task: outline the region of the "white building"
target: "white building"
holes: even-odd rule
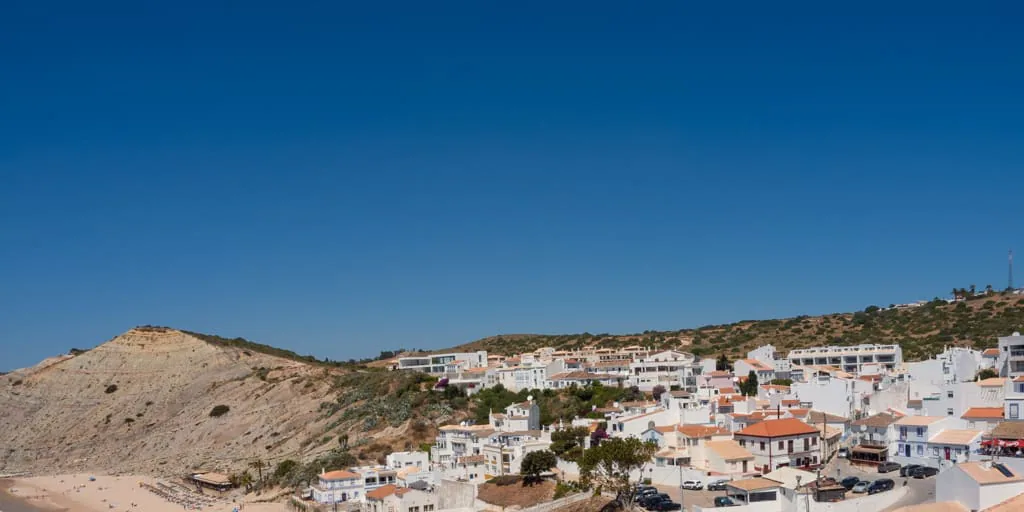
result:
[[[1005,379],[1004,416],[1006,420],[1019,420],[1024,419],[1024,376],[1018,376],[1011,379]]]
[[[935,500],[939,502],[948,501],[960,502],[972,511],[981,511],[987,509],[1018,495],[1024,493],[1024,476],[1003,464],[994,464],[990,462],[969,462],[956,465],[936,476]]]
[[[507,368],[500,368],[496,370],[499,383],[509,390],[515,392],[526,389],[549,389],[552,384],[550,377],[565,372],[565,362],[561,358],[547,363],[538,361],[524,362],[519,365]]]
[[[429,468],[429,454],[421,451],[404,451],[402,452],[393,452],[386,456],[386,465],[391,468],[396,469],[410,467]]]
[[[1010,336],[998,338],[998,347],[1000,354],[996,364],[1000,369],[1001,376],[1014,378],[1024,376],[1024,336],[1021,336],[1019,332],[1015,332]]]
[[[506,408],[504,413],[490,413],[489,417],[490,421],[490,427],[498,432],[528,431],[532,430],[536,431],[541,429],[540,420],[540,410],[538,405],[532,401],[516,403],[510,405]]]
[[[393,485],[388,485],[367,493],[366,506],[365,511],[370,512],[430,512],[438,510],[438,496],[434,494],[407,488],[397,487]]]
[[[329,504],[353,501],[363,501],[365,494],[364,478],[360,474],[345,470],[337,470],[328,472],[323,472],[319,475],[317,484],[312,487],[312,496],[314,501],[323,504]]]
[[[984,432],[980,430],[964,429],[946,429],[932,436],[928,441],[929,455],[937,460],[937,465],[941,468],[947,467],[952,464],[957,464],[979,459],[981,438]]]
[[[791,394],[803,404],[807,404],[816,410],[848,418],[854,417],[854,412],[861,402],[859,395],[855,391],[856,381],[852,379],[837,378],[823,372],[819,372],[805,382],[794,382],[790,388]]]
[[[775,377],[775,370],[773,366],[756,359],[742,359],[734,362],[734,369],[735,375],[741,378],[745,378],[749,376],[750,372],[754,372],[757,377],[759,384],[770,383]]]
[[[939,467],[939,460],[933,453],[929,444],[930,439],[944,430],[960,428],[963,423],[958,417],[942,416],[906,416],[896,421],[894,425],[896,436],[895,442],[891,449],[889,460],[903,464],[918,464]]]
[[[488,359],[486,350],[469,353],[452,353],[402,357],[398,359],[398,370],[406,370],[419,371],[433,375],[455,374],[460,370],[472,368],[486,368]]]
[[[775,372],[775,378],[790,378],[791,365],[789,360],[780,352],[778,352],[774,346],[769,344],[757,348],[747,353],[747,359],[754,359],[762,362],[772,367]]]
[[[815,428],[795,418],[767,420],[754,424],[734,433],[734,439],[755,457],[753,464],[755,470],[766,473],[785,466],[810,466],[820,464],[822,449],[819,445],[820,432]]]
[[[656,385],[661,385],[668,389],[673,385],[681,385],[680,373],[689,370],[692,374],[696,374],[698,366],[695,358],[692,354],[669,350],[652,354],[634,361],[630,365],[630,375],[628,384],[638,386],[641,391],[651,391]]]
[[[623,377],[618,375],[605,373],[593,373],[580,370],[580,371],[563,372],[550,376],[547,388],[554,389],[562,389],[569,388],[573,386],[580,387],[584,387],[594,383],[598,383],[607,387],[617,387],[624,381]]]
[[[854,346],[828,346],[794,350],[789,353],[788,358],[792,366],[835,366],[847,372],[857,374],[861,372],[862,365],[878,363],[887,371],[891,371],[904,362],[900,345],[873,345],[867,344]]]
[[[480,455],[483,447],[489,436],[495,432],[494,428],[489,425],[449,425],[440,427],[434,445],[431,449],[431,462],[439,468],[450,468],[455,466],[461,457],[476,455]]]
[[[998,407],[973,407],[968,409],[965,413],[961,415],[961,419],[965,421],[967,428],[981,430],[985,432],[991,432],[1004,418],[1004,407],[1000,406]]]

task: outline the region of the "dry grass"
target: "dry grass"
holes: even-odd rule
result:
[[[510,507],[515,506],[528,507],[553,500],[555,484],[549,481],[545,481],[531,486],[525,486],[518,484],[503,486],[488,483],[480,484],[478,492],[478,498],[487,503],[502,507]]]

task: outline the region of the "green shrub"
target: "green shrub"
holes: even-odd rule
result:
[[[111,394],[117,391],[119,387],[115,384],[111,384],[106,387],[105,392],[107,394]]]
[[[217,405],[210,411],[209,416],[212,417],[220,417],[230,411],[230,407],[226,405]]]

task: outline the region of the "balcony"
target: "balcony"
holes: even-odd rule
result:
[[[1008,352],[1010,352],[1010,358],[1024,358],[1024,349],[1012,349]]]

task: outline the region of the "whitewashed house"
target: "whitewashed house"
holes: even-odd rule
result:
[[[540,430],[540,410],[538,405],[533,401],[525,401],[527,402],[515,403],[510,405],[506,408],[504,413],[489,413],[489,426],[495,431],[502,432]]]
[[[940,462],[933,456],[929,440],[942,431],[948,429],[959,428],[962,424],[960,418],[945,416],[906,416],[896,421],[894,425],[896,432],[896,440],[891,450],[889,460],[902,464],[917,464],[938,467]]]
[[[312,486],[312,496],[314,501],[323,504],[329,504],[353,501],[362,501],[365,497],[365,488],[363,476],[357,473],[345,470],[337,470],[329,472],[322,471],[318,478],[317,484]]]
[[[740,446],[754,454],[754,469],[764,473],[786,466],[804,466],[817,465],[820,461],[819,430],[795,418],[767,420],[754,424],[734,433],[734,438]]]
[[[1004,407],[1000,406],[996,407],[973,407],[969,409],[961,415],[961,419],[965,421],[967,428],[981,430],[985,432],[991,432],[1004,418]]]
[[[386,456],[386,466],[395,469],[410,467],[429,468],[429,454],[421,451],[404,451],[402,452],[392,452]]]
[[[775,368],[769,364],[756,359],[742,359],[734,362],[733,366],[735,375],[741,378],[745,378],[749,376],[750,372],[754,372],[757,377],[759,384],[770,383],[775,377]]]
[[[983,431],[967,429],[946,429],[932,436],[928,441],[929,456],[935,458],[937,467],[944,468],[956,464],[978,459]]]
[[[935,500],[939,502],[948,501],[960,502],[972,511],[982,511],[1023,493],[1024,493],[1024,476],[1003,464],[987,462],[969,462],[956,465],[936,476]]]

